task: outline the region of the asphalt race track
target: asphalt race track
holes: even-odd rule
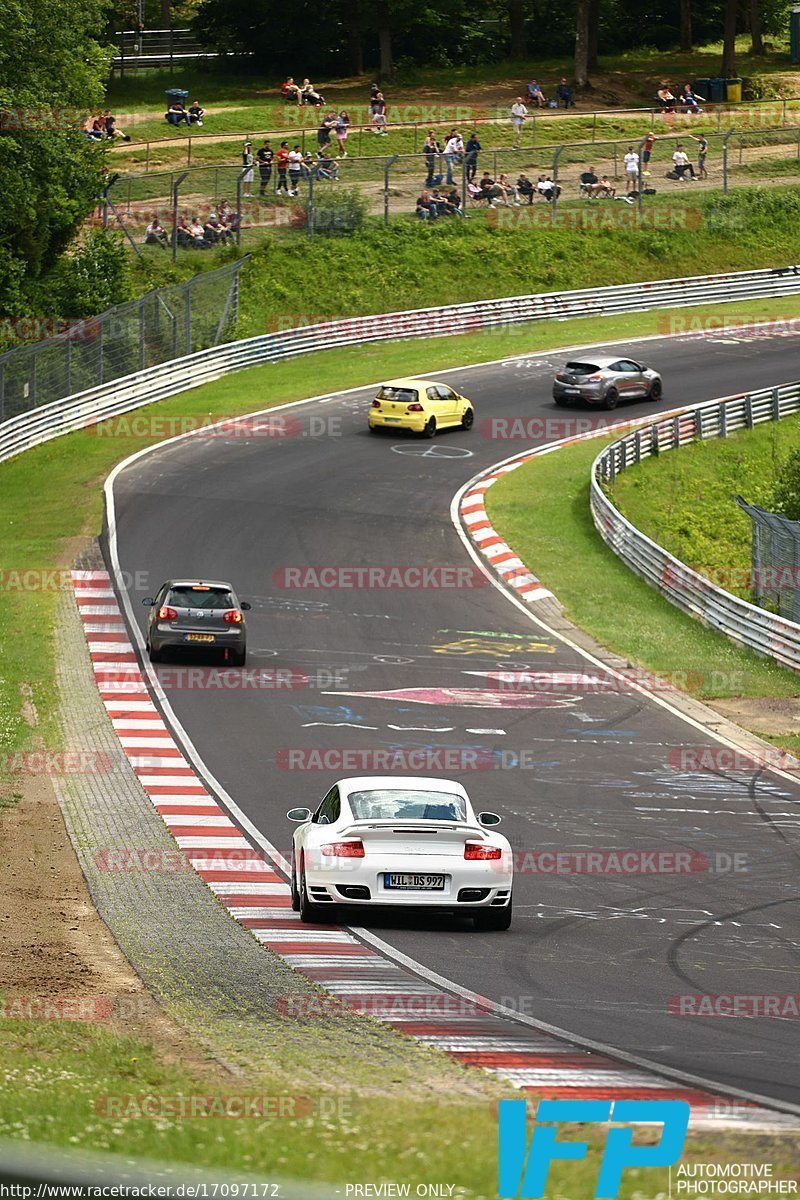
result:
[[[685,1018],[669,1013],[670,997],[692,993],[783,994],[799,992],[800,922],[800,789],[778,777],[680,771],[673,751],[714,741],[651,699],[634,694],[534,693],[517,700],[532,707],[479,707],[467,702],[492,687],[485,673],[501,670],[586,671],[585,659],[536,626],[493,586],[391,590],[286,587],[286,567],[383,565],[465,567],[471,563],[449,517],[451,498],[477,471],[539,442],[565,436],[584,409],[555,409],[550,394],[552,371],[564,359],[557,353],[447,373],[446,379],[476,402],[476,427],[442,434],[434,442],[366,431],[370,389],[288,410],[291,437],[186,438],[148,454],[121,473],[115,485],[120,566],[145,584],[130,595],[143,628],[147,611],[138,601],[169,577],[227,578],[250,602],[248,668],[292,669],[309,677],[311,686],[287,690],[212,690],[183,687],[174,662],[158,668],[175,711],[206,765],[268,839],[286,853],[293,829],[284,814],[292,805],[315,805],[336,777],[362,770],[300,770],[309,749],[480,748],[496,752],[497,769],[456,772],[479,807],[497,810],[517,855],[514,924],[508,933],[475,933],[471,921],[452,918],[372,917],[368,927],[414,960],[475,992],[573,1033],[774,1101],[800,1103],[796,1024],[790,1019]],[[615,420],[796,379],[800,342],[788,337],[741,343],[679,338],[619,347],[663,372],[666,393],[658,406],[644,401],[616,409]],[[525,869],[525,851],[683,850],[705,857],[712,869],[686,875],[544,874]],[[511,441],[486,437],[486,417],[539,418],[541,437]],[[715,870],[737,854],[746,856],[746,871]],[[546,417],[566,424],[562,432],[543,426]]]

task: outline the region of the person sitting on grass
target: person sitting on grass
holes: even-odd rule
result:
[[[232,208],[225,199],[221,199],[217,209],[218,214],[223,225],[232,232],[236,232],[239,226],[239,217],[236,209]]]
[[[535,104],[539,107],[544,107],[548,104],[541,87],[535,79],[527,83],[526,92],[526,100]]]
[[[563,104],[564,108],[574,107],[575,105],[572,87],[568,83],[566,77],[562,77],[556,89],[556,96],[558,104]]]
[[[175,126],[184,123],[188,126],[190,123],[190,118],[184,107],[183,103],[177,99],[173,99],[165,116],[168,122]]]
[[[529,206],[532,202],[534,193],[534,185],[528,178],[526,174],[520,174],[516,184],[517,193],[520,197],[527,198]]]
[[[423,190],[416,202],[416,213],[421,219],[428,220],[435,220],[438,216],[438,209],[436,204],[427,190]]]
[[[108,109],[104,111],[103,119],[106,136],[112,140],[116,137],[120,137],[127,142],[131,140],[130,136],[116,127],[116,119]]]
[[[200,127],[202,127],[205,114],[205,110],[200,104],[199,100],[195,99],[188,109],[189,121],[190,124],[196,124]]]
[[[144,240],[145,244],[157,244],[166,250],[168,246],[168,237],[166,231],[160,223],[157,214],[153,218],[146,228]]]
[[[334,181],[338,181],[339,177],[339,165],[338,161],[320,150],[315,168],[315,174],[317,179]]]
[[[204,236],[211,244],[215,244],[219,243],[226,244],[232,235],[230,230],[221,220],[217,212],[212,211],[209,216],[203,227]]]
[[[177,243],[180,248],[187,249],[192,246],[193,240],[188,227],[186,215],[181,215],[177,223],[175,231],[175,235]]]
[[[194,248],[203,249],[210,248],[211,243],[205,237],[203,224],[198,220],[197,215],[193,215],[188,226],[188,233]]]

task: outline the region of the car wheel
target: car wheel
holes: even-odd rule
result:
[[[619,400],[619,394],[615,388],[610,388],[605,396],[605,408],[608,410],[612,410],[616,408]]]
[[[436,420],[434,417],[430,417],[424,428],[424,435],[429,438],[435,437],[437,430]]]
[[[322,911],[322,906],[311,902],[309,898],[305,872],[304,868],[301,865],[301,870],[299,884],[299,908],[300,920],[304,923],[316,923],[325,919]]]
[[[554,404],[557,406],[564,407],[567,403],[564,398],[556,397],[554,395]]]
[[[488,908],[477,911],[474,916],[475,929],[479,931],[504,931],[510,928],[512,921],[512,898],[510,898],[508,905],[502,908]]]
[[[233,666],[241,667],[245,665],[247,653],[245,648],[241,650],[230,650],[230,661]]]
[[[660,379],[657,379],[652,382],[649,395],[651,400],[657,401],[661,399],[663,392],[663,386]]]
[[[375,425],[369,425],[368,427],[370,434],[376,434],[380,432],[380,427]]]
[[[149,640],[147,641],[147,652],[150,663],[158,663],[162,661],[163,651],[158,651],[153,648]]]
[[[300,907],[300,896],[297,887],[296,868],[296,864],[293,856],[290,888],[291,892],[291,906],[293,911],[299,911]]]
[[[465,412],[462,418],[461,427],[465,430],[471,429],[474,423],[474,410],[470,408],[465,411]]]

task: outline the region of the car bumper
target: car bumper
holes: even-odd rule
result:
[[[411,416],[391,417],[378,413],[374,415],[370,413],[368,420],[370,428],[400,429],[418,433],[423,432],[430,416],[424,413]]]
[[[599,387],[583,386],[570,386],[556,383],[553,387],[553,398],[557,400],[572,401],[582,401],[589,404],[603,404],[605,397],[605,390]]]
[[[158,652],[164,649],[181,647],[215,649],[233,648],[240,652],[246,645],[246,634],[244,629],[240,627],[233,627],[229,630],[221,631],[215,630],[205,635],[200,630],[192,631],[158,627],[150,632],[150,646]],[[205,641],[189,640],[189,633],[213,637],[214,641]]]
[[[411,861],[381,854],[373,859],[342,859],[339,866],[305,861],[306,880],[310,899],[315,903],[336,903],[368,907],[415,908],[458,910],[507,906],[511,895],[513,871],[507,861],[472,862],[453,856],[425,856]],[[443,876],[443,888],[435,890],[398,889],[387,886],[386,875],[405,873]]]

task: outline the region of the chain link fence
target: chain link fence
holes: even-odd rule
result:
[[[736,502],[752,520],[751,579],[752,593],[756,603],[777,613],[786,619],[800,624],[800,526],[800,522],[769,512],[758,506],[749,504],[737,495]]]
[[[246,257],[217,270],[197,275],[189,281],[154,290],[139,299],[115,307],[98,316],[82,320],[66,322],[67,328],[56,336],[13,349],[0,356],[0,424],[26,412],[158,364],[229,341],[238,312],[239,273]]]

